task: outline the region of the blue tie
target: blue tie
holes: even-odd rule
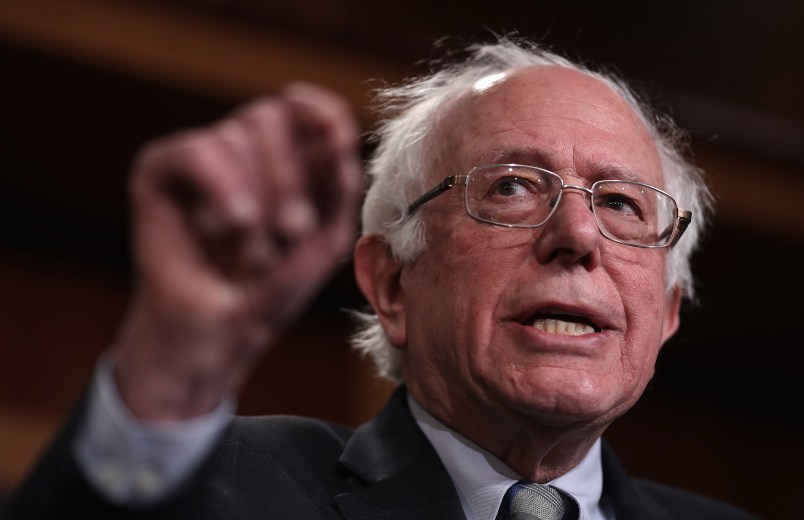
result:
[[[579,515],[579,509],[576,501],[568,495],[553,487],[536,483],[519,482],[510,487],[506,493],[497,516],[497,520],[577,520]]]

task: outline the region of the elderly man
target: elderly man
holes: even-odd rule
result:
[[[372,421],[354,430],[305,418],[230,418],[231,401],[258,357],[313,294],[350,246],[361,180],[355,127],[340,101],[316,87],[295,84],[278,97],[249,106],[212,128],[185,133],[152,145],[138,160],[132,182],[139,284],[129,315],[117,342],[100,364],[86,401],[10,507],[12,517],[36,518],[88,512],[174,518],[590,519],[751,518],[729,506],[674,489],[630,478],[600,437],[608,426],[635,403],[652,377],[659,348],[678,329],[681,298],[692,291],[689,258],[706,215],[709,197],[699,171],[680,158],[673,126],[647,112],[623,85],[536,47],[505,42],[474,48],[470,59],[381,94],[386,108],[368,170],[373,180],[363,206],[363,232],[354,249],[356,281],[372,308],[355,338],[356,346],[373,357],[381,373],[402,383],[384,410]]]

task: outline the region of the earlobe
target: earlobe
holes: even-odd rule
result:
[[[666,296],[666,303],[663,323],[662,344],[672,337],[678,329],[680,324],[680,310],[682,298],[682,292],[680,287],[676,286],[671,293]]]
[[[403,348],[406,343],[405,301],[404,292],[400,282],[401,266],[394,258],[388,243],[380,235],[368,235],[360,238],[355,247],[354,258],[355,274],[358,287],[378,316],[392,347]]]

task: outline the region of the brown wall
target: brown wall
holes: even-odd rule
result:
[[[346,94],[366,126],[371,120],[365,109],[369,77],[398,77],[406,73],[407,51],[368,54],[352,46],[322,45],[307,33],[238,23],[236,19],[204,16],[177,6],[193,2],[140,2],[89,0],[57,1],[29,0],[0,3],[0,377],[0,491],[16,484],[82,393],[96,357],[110,344],[125,308],[131,284],[125,191],[127,167],[136,149],[150,137],[212,120],[242,101],[297,77],[322,82]],[[682,329],[662,352],[654,381],[640,404],[611,428],[608,437],[632,472],[733,501],[767,518],[793,518],[802,482],[797,471],[804,463],[803,369],[798,334],[804,281],[800,266],[804,245],[804,175],[796,159],[709,139],[696,141],[695,154],[710,173],[721,211],[695,264],[700,284],[700,305],[684,309]],[[371,367],[348,350],[346,340],[352,323],[340,309],[363,305],[346,265],[294,330],[290,330],[260,366],[239,401],[242,413],[297,413],[357,424],[373,415],[388,394],[390,385],[373,380]],[[778,493],[775,503],[758,498],[762,488]]]

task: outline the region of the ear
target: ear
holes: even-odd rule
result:
[[[663,320],[662,345],[671,337],[672,337],[678,329],[680,324],[680,310],[682,298],[682,292],[680,286],[676,286],[671,293],[666,296],[665,312]]]
[[[389,245],[382,236],[374,235],[360,237],[356,244],[354,255],[354,262],[356,281],[362,293],[377,314],[389,340],[392,346],[402,349],[406,344],[405,295],[400,283],[401,267],[394,258]]]

